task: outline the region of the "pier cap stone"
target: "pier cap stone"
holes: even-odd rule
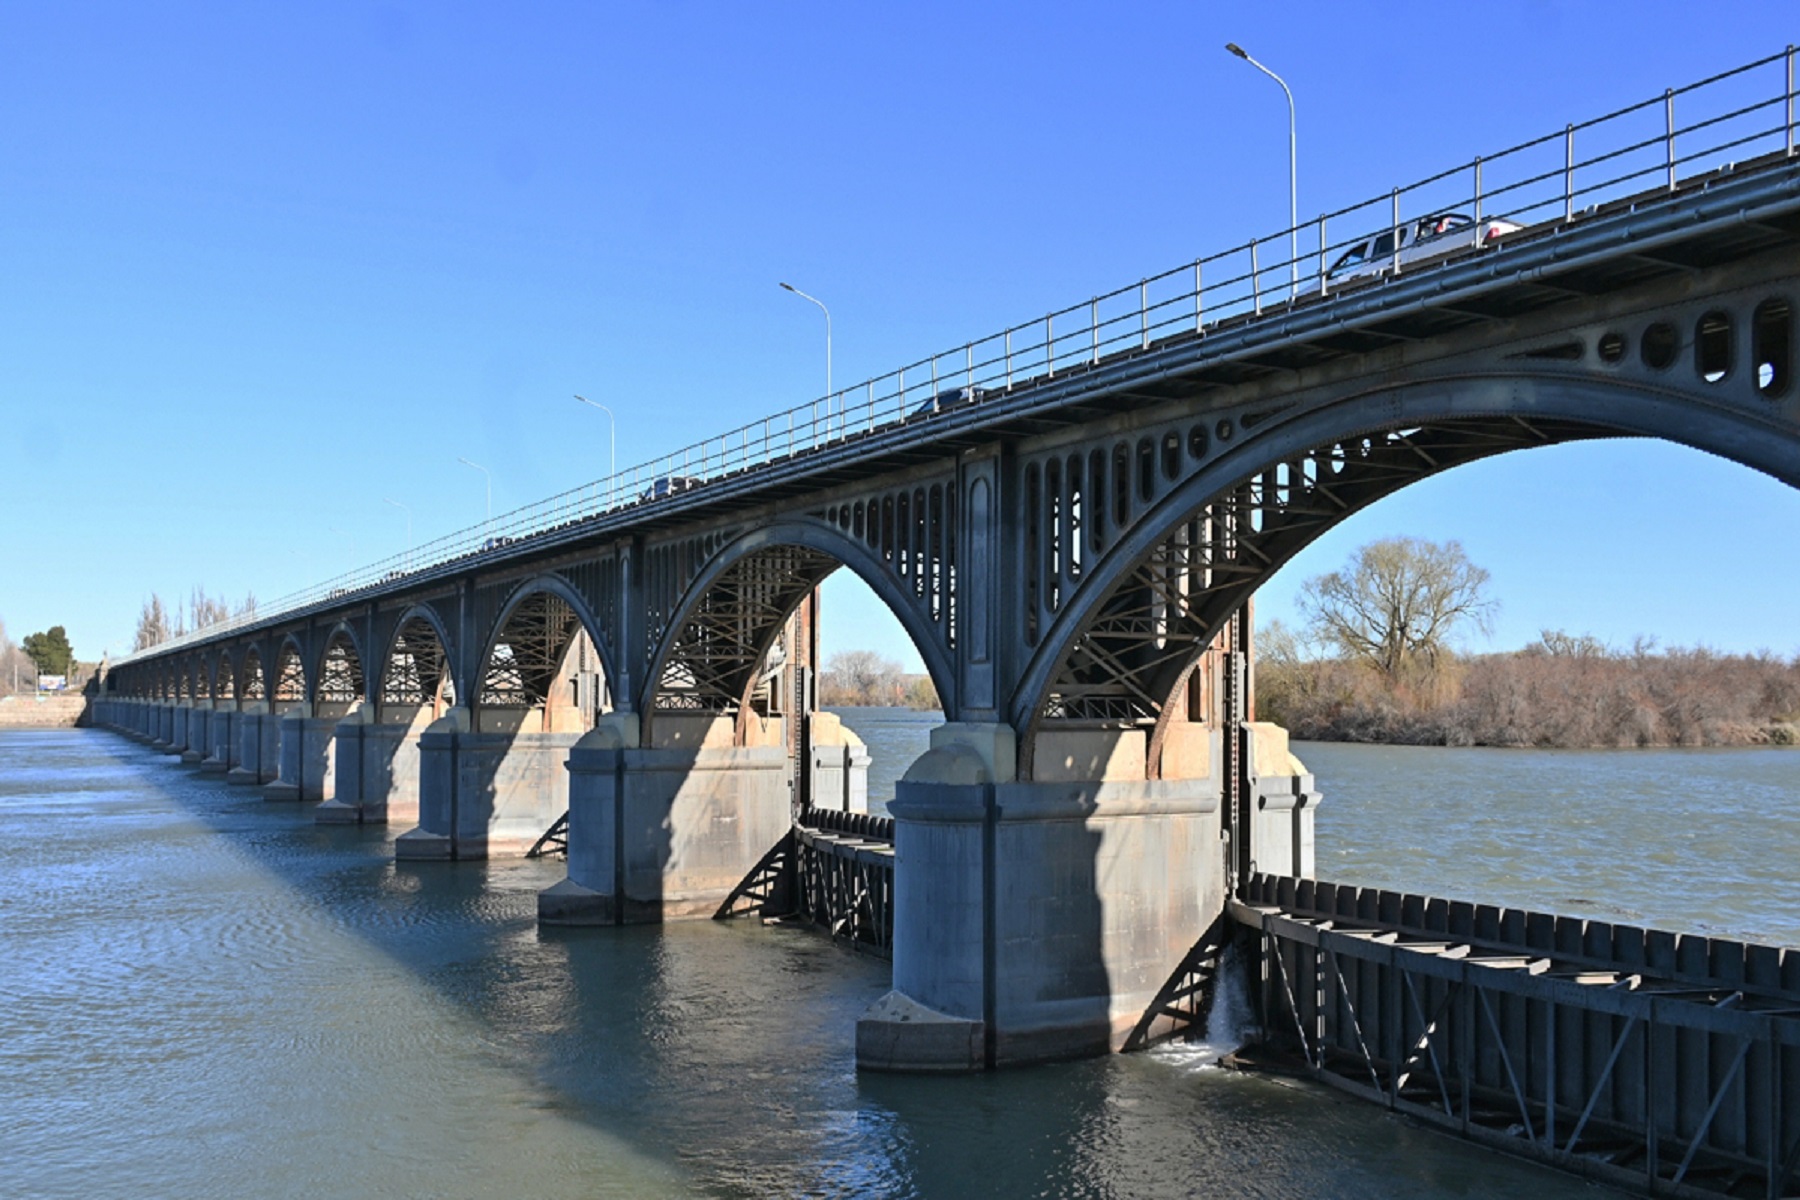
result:
[[[615,712],[600,715],[596,720],[594,727],[582,736],[573,746],[573,750],[596,751],[634,749],[640,745],[640,721],[636,712]]]
[[[448,709],[443,716],[430,723],[423,732],[440,734],[459,733],[468,733],[471,727],[470,712],[468,708],[460,705]]]
[[[1003,724],[951,723],[932,729],[930,749],[910,766],[902,778],[903,782],[945,784],[980,784],[1010,782],[1016,777],[1016,736],[1011,727]]]

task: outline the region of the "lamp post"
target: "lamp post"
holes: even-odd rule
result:
[[[1289,112],[1290,186],[1290,268],[1292,296],[1297,296],[1298,286],[1297,209],[1297,161],[1295,107],[1291,89],[1281,77],[1252,57],[1236,43],[1227,43],[1226,48],[1232,54],[1246,61],[1278,83],[1286,96]]]
[[[484,527],[491,524],[491,472],[486,468],[459,455],[458,462],[482,472],[486,478],[486,517],[484,521]]]
[[[826,327],[827,389],[826,394],[828,419],[832,411],[832,348],[831,317],[828,309],[823,302],[785,282],[781,282],[778,286],[787,291],[811,302],[820,308],[825,315]]]
[[[591,400],[579,394],[575,394],[574,398],[584,404],[605,412],[609,420],[610,446],[609,471],[609,487],[616,476],[616,419],[611,409],[607,406]]]

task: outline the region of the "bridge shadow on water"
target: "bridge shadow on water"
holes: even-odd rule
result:
[[[107,733],[80,734],[291,892],[295,900],[398,967],[468,1024],[483,1051],[529,1088],[523,1116],[517,1097],[492,1097],[493,1121],[513,1124],[545,1111],[609,1135],[675,1171],[690,1195],[1267,1195],[1398,1196],[1555,1194],[1556,1176],[1418,1131],[1369,1108],[1315,1090],[1203,1068],[1174,1050],[951,1078],[857,1074],[853,1056],[855,1019],[890,986],[888,965],[809,932],[739,921],[608,928],[539,928],[535,894],[562,877],[560,863],[514,859],[453,863],[395,863],[392,828],[316,825],[311,807],[272,803]],[[395,1120],[432,1122],[442,1097],[395,1095]],[[385,1011],[344,1042],[345,1071],[354,1071],[355,1043],[409,1017]],[[332,1054],[328,1033],[318,1033],[320,1055]]]

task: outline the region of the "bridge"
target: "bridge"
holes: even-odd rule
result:
[[[1364,896],[1311,881],[1317,784],[1254,711],[1250,596],[1283,564],[1337,522],[1415,482],[1490,456],[1592,438],[1653,437],[1693,446],[1800,487],[1800,390],[1794,386],[1794,311],[1800,296],[1800,181],[1791,50],[979,339],[111,664],[96,718],[279,799],[318,801],[318,820],[407,823],[397,855],[451,861],[564,844],[568,877],[539,898],[544,923],[612,924],[757,911],[801,911],[893,959],[893,991],[858,1024],[858,1063],[874,1069],[956,1070],[1097,1052],[1151,1039],[1198,1016],[1228,943],[1254,951],[1267,1034],[1317,1073],[1470,1132],[1488,1127],[1564,1164],[1666,1190],[1785,1195],[1800,1149],[1800,955],[1608,930],[1529,914],[1504,919],[1425,898]],[[898,787],[889,822],[855,813],[865,755],[814,697],[818,583],[840,567],[854,571],[892,610],[925,659],[947,719]],[[1351,275],[1333,266],[1374,237],[1375,263]]]

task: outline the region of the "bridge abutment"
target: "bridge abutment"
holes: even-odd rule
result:
[[[731,718],[662,714],[656,718],[653,747],[641,747],[636,714],[607,714],[570,752],[567,767],[569,778],[568,878],[539,894],[539,918],[547,924],[631,924],[713,916],[741,881],[789,831],[792,812],[791,766],[779,722],[750,717],[748,745],[735,745]]]

